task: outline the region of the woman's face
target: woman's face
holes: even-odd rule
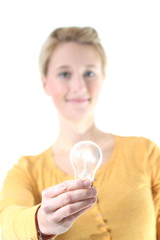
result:
[[[50,62],[49,63],[47,75],[43,79],[44,88],[47,94],[51,96],[58,111],[61,116],[66,119],[73,120],[80,120],[88,116],[93,115],[93,111],[98,97],[103,80],[104,76],[103,76],[101,59],[99,54],[94,47],[88,45],[84,45],[72,42],[67,43],[63,43],[58,45],[51,56]]]

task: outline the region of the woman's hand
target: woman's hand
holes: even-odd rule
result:
[[[96,201],[96,189],[91,187],[91,182],[88,180],[77,179],[79,180],[72,180],[64,182],[54,186],[47,189],[42,192],[42,202],[37,214],[37,219],[40,231],[44,234],[49,235],[55,234],[57,235],[65,232],[71,227],[75,220],[94,204]]]

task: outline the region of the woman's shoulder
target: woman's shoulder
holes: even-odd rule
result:
[[[46,166],[47,161],[50,160],[51,156],[51,149],[50,147],[44,150],[39,153],[30,155],[24,155],[19,158],[18,163],[19,164],[24,166],[29,165],[33,166],[32,167],[37,165],[39,166],[44,164],[44,162]]]
[[[116,145],[118,149],[126,149],[127,151],[131,150],[130,151],[144,152],[148,152],[149,155],[152,151],[160,151],[160,149],[158,145],[155,142],[148,138],[140,136],[124,136],[114,135],[115,141],[115,147]]]
[[[156,143],[152,140],[148,138],[141,136],[126,136],[114,135],[115,139],[115,141],[119,142],[121,144],[126,144],[131,145],[129,144],[140,145],[148,145],[146,146],[152,145],[156,145]]]

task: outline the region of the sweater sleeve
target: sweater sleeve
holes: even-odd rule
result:
[[[160,148],[156,145],[153,142],[152,145],[150,145],[148,153],[150,154],[148,155],[149,161],[149,165],[151,176],[151,187],[153,198],[154,203],[155,207],[155,212],[157,220],[157,240],[160,240]]]
[[[38,240],[37,235],[35,219],[35,215],[38,208],[40,204],[41,198],[38,192],[35,180],[31,173],[34,171],[30,171],[33,166],[25,157],[20,159],[19,163],[12,168],[8,173],[6,178],[4,182],[1,194],[0,207],[0,220],[2,231],[2,240],[6,240],[10,239],[17,240],[29,240],[27,239]]]

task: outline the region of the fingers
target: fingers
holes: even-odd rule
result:
[[[70,228],[76,219],[80,216],[90,208],[91,208],[92,205],[78,212],[77,213],[65,218],[60,222],[58,223],[65,228]]]
[[[72,180],[64,182],[49,188],[43,191],[42,196],[42,202],[37,214],[37,218],[40,229],[44,234],[58,234],[66,232],[72,225],[75,220],[82,214],[86,211],[95,203],[97,194],[96,189],[91,187],[91,181],[82,179]]]
[[[66,181],[55,186],[53,186],[44,190],[42,193],[42,202],[46,200],[46,199],[53,198],[60,195],[61,194],[65,192],[72,191],[78,189],[82,189],[91,187],[91,182],[89,180],[77,179],[76,180],[72,180]]]
[[[71,217],[72,221],[76,219],[73,219],[73,217],[75,218],[79,216],[80,214],[81,216],[81,211],[83,212],[87,207],[87,209],[93,205],[96,201],[96,197],[93,198],[81,201],[71,204],[65,206],[57,210],[54,214],[55,222],[59,223],[60,222],[64,219],[68,217]]]
[[[79,189],[74,191],[66,192],[68,193],[63,193],[60,195],[54,198],[49,199],[46,201],[42,203],[42,207],[46,213],[53,212],[60,208],[72,203],[75,203],[84,200],[91,199],[95,197],[96,197],[97,192],[95,188],[89,188],[87,189]]]

